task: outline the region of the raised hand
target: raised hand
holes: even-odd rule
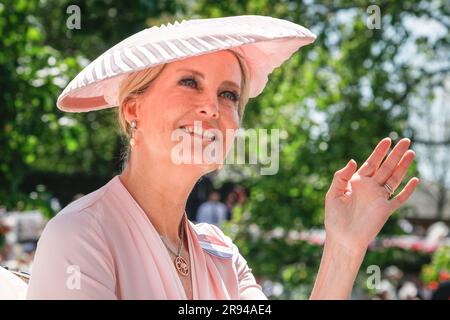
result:
[[[336,172],[329,190],[326,195],[325,208],[325,226],[328,240],[344,246],[350,250],[365,251],[370,243],[379,232],[391,214],[406,202],[414,191],[419,182],[417,177],[412,178],[398,195],[390,199],[392,195],[401,183],[414,159],[415,153],[408,149],[410,145],[410,140],[405,138],[399,141],[382,164],[382,162],[391,146],[391,141],[388,137],[379,142],[373,152],[362,166],[357,171],[357,164],[353,159],[342,169]]]

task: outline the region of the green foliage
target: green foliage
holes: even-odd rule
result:
[[[422,270],[421,277],[424,283],[429,284],[442,282],[450,280],[450,246],[443,246],[434,252],[431,263],[423,266]]]
[[[10,210],[40,209],[50,216],[56,213],[51,206],[51,198],[57,195],[65,206],[77,192],[86,193],[98,187],[98,183],[85,183],[80,189],[73,181],[75,177],[94,176],[100,181],[108,179],[119,166],[121,143],[113,110],[106,110],[93,113],[75,114],[63,113],[56,108],[56,99],[63,89],[87,63],[108,48],[128,35],[144,28],[152,13],[158,17],[163,10],[166,16],[175,9],[168,4],[139,1],[134,9],[128,2],[118,2],[112,5],[110,1],[81,1],[74,3],[57,0],[43,1],[9,1],[0,4],[0,85],[1,89],[0,102],[0,144],[2,153],[0,167],[0,204]],[[81,30],[71,30],[66,27],[66,9],[72,3],[81,7]],[[46,194],[40,193],[37,189],[44,179],[48,185]],[[157,24],[159,17],[151,22]],[[29,195],[38,193],[38,197]]]

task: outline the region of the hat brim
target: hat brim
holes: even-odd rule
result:
[[[317,37],[307,29],[291,22],[270,17],[256,16],[238,16],[213,19],[192,20],[167,26],[155,27],[144,30],[126,39],[104,53],[83,69],[68,85],[58,98],[56,107],[67,112],[86,112],[118,106],[118,94],[121,82],[131,73],[162,64],[228,49],[239,52],[244,58],[249,69],[250,83],[250,90],[249,97],[253,98],[260,94],[268,81],[268,75],[296,52],[300,48],[313,42]],[[199,24],[210,24],[212,30],[199,29]],[[186,38],[181,30],[191,35]],[[178,28],[175,32],[169,28]],[[192,26],[187,24],[197,22]],[[151,41],[156,39],[161,41]]]

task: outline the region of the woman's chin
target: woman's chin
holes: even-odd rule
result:
[[[193,163],[191,164],[183,164],[187,169],[192,170],[198,171],[202,173],[202,174],[206,174],[220,169],[221,165],[216,163]]]

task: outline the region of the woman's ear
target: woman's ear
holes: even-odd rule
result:
[[[138,119],[138,102],[136,98],[137,97],[129,97],[124,101],[123,110],[123,116],[127,123],[131,123],[131,121]]]

